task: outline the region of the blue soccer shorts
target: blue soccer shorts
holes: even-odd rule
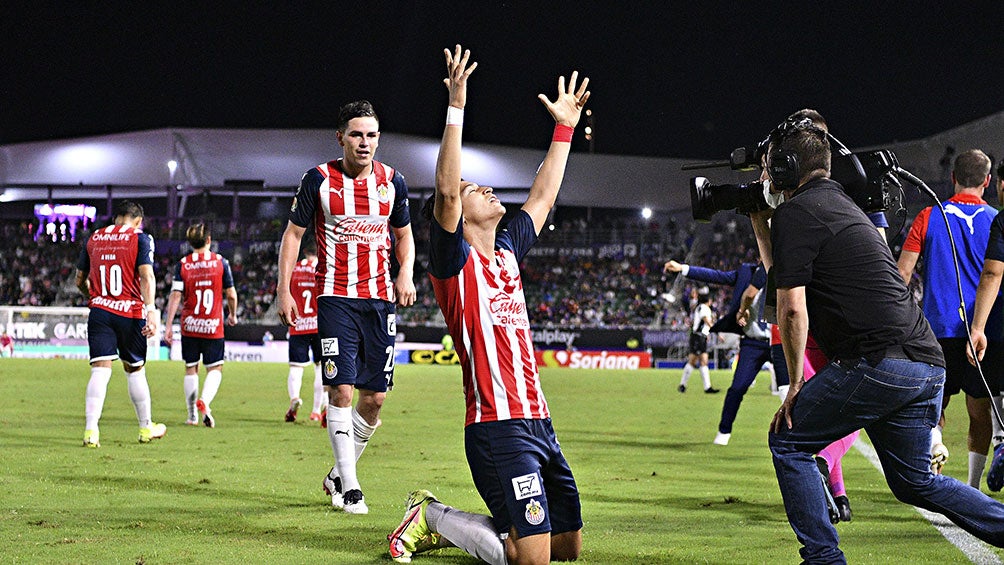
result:
[[[224,338],[206,338],[182,336],[181,343],[182,357],[187,367],[197,366],[200,361],[200,357],[204,366],[208,368],[218,366],[223,364],[225,355]]]
[[[146,324],[146,320],[141,318],[132,318],[120,316],[99,308],[91,308],[88,317],[88,338],[90,362],[121,359],[126,364],[133,367],[144,366],[147,352],[147,338],[143,336],[142,331]]]
[[[320,335],[316,333],[306,334],[290,335],[288,343],[288,355],[289,363],[293,365],[302,366],[310,365],[312,359],[316,362],[320,362],[322,358],[321,351]]]
[[[394,303],[377,299],[354,299],[338,297],[322,296],[318,298],[318,334],[320,338],[322,358],[322,383],[327,386],[349,384],[361,389],[377,392],[385,392],[393,387],[394,347],[396,336],[396,311]]]

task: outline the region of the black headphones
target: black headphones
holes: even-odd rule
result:
[[[809,131],[823,137],[830,138],[829,134],[814,124],[810,118],[802,116],[792,116],[777,126],[763,142],[765,151],[769,151],[767,171],[770,179],[776,190],[788,191],[796,189],[801,178],[801,173],[797,155],[791,151],[778,149],[782,142],[788,137],[799,131]]]

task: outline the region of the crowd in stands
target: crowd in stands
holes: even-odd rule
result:
[[[663,224],[641,220],[605,217],[594,220],[578,217],[556,222],[553,227],[546,227],[531,255],[523,263],[523,279],[531,324],[538,327],[574,326],[615,328],[640,327],[685,330],[689,327],[689,295],[697,286],[684,278],[662,273],[663,262],[671,259],[717,269],[735,269],[741,261],[756,261],[756,247],[747,220],[724,214],[713,224],[697,224],[687,218],[663,220]],[[85,306],[87,301],[74,286],[75,266],[87,234],[78,234],[76,242],[33,241],[32,223],[6,222],[0,225],[0,305]],[[272,324],[279,322],[271,310],[276,287],[278,242],[282,227],[274,222],[253,222],[235,226],[218,221],[211,226],[221,253],[230,260],[239,299],[238,319],[244,322]],[[416,218],[414,230],[418,252],[415,279],[419,297],[414,306],[398,310],[399,323],[442,325],[442,318],[425,269],[428,228]],[[155,271],[158,283],[156,305],[165,310],[176,263],[188,245],[170,237],[179,229],[153,217],[144,223],[156,240]],[[727,303],[731,289],[713,289],[716,311]],[[232,235],[241,238],[253,233],[252,239],[228,240]]]

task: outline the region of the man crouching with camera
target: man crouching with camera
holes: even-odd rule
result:
[[[945,375],[943,355],[931,328],[905,286],[889,249],[869,219],[837,183],[829,179],[831,152],[828,134],[806,118],[796,116],[777,127],[767,153],[767,174],[775,190],[784,191],[786,201],[775,209],[766,244],[768,210],[751,214],[765,260],[772,262],[777,291],[777,316],[785,355],[792,380],[788,395],[771,422],[769,444],[789,523],[803,546],[799,552],[806,563],[846,563],[826,509],[824,489],[813,456],[828,444],[856,430],[865,429],[879,456],[888,484],[898,500],[942,514],[977,537],[999,547],[1004,545],[1004,506],[967,485],[944,475],[933,475],[930,466],[930,436],[939,416]],[[802,378],[806,338],[809,330],[831,362],[807,382]]]

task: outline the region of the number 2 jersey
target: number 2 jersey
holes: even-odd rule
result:
[[[95,231],[88,239],[83,249],[77,266],[80,271],[88,273],[90,288],[89,307],[98,308],[123,317],[141,319],[146,318],[139,282],[138,270],[139,265],[153,265],[154,244],[152,237],[133,227],[122,225],[112,225]]]
[[[233,279],[228,261],[220,254],[207,251],[184,256],[177,265],[172,286],[172,291],[182,292],[183,300],[181,312],[181,332],[183,337],[193,337],[213,339],[220,339],[224,337],[223,319],[223,304],[224,290],[234,286]]]
[[[289,329],[290,335],[301,335],[314,334],[318,333],[317,318],[317,283],[315,275],[317,263],[316,259],[311,260],[303,259],[296,264],[292,270],[290,284],[290,291],[299,313],[294,326]]]

